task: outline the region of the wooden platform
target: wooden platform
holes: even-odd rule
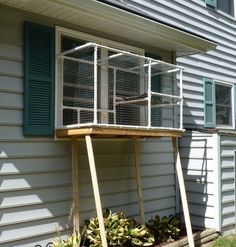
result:
[[[181,137],[183,133],[184,132],[179,130],[159,129],[152,130],[142,129],[115,128],[111,127],[108,128],[104,127],[82,127],[80,128],[57,129],[56,132],[56,136],[59,138],[66,138],[70,137],[72,138],[83,137],[87,135],[91,135],[93,137],[104,137],[108,138],[119,137],[144,137],[148,138],[163,137]]]

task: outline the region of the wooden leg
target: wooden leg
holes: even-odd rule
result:
[[[139,150],[138,143],[136,138],[133,138],[134,156],[135,165],[136,177],[137,186],[138,190],[139,204],[141,220],[142,225],[143,224],[145,224],[145,220],[144,205],[143,195],[142,191],[141,174],[140,164],[139,155]]]
[[[86,135],[85,137],[88,155],[89,161],[90,170],[93,188],[94,195],[96,208],[97,213],[101,237],[103,247],[107,247],[108,245],[107,246],[106,234],[104,225],[102,209],[100,195],[98,183],[97,175],[96,171],[95,162],[92,144],[91,137],[90,135]]]
[[[193,237],[191,224],[189,211],[188,206],[186,193],[183,175],[180,157],[179,154],[177,143],[177,139],[173,137],[172,139],[173,145],[174,153],[176,164],[176,169],[179,185],[180,193],[182,204],[184,216],[186,227],[189,245],[189,247],[194,247],[194,242]]]
[[[79,231],[80,224],[79,219],[79,189],[78,170],[78,148],[77,141],[76,139],[72,139],[72,178],[73,196],[73,207],[72,211],[73,215],[73,228],[74,232],[77,231]]]

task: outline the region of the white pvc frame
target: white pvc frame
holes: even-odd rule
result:
[[[136,128],[153,129],[166,129],[183,130],[183,105],[182,82],[182,72],[183,68],[182,67],[167,63],[162,61],[131,53],[123,50],[117,49],[102,45],[99,45],[95,43],[90,42],[75,48],[69,50],[58,55],[58,58],[61,58],[62,60],[67,59],[77,61],[81,60],[77,58],[73,58],[65,56],[75,51],[83,49],[87,47],[94,47],[94,62],[86,62],[94,65],[94,106],[93,111],[94,115],[93,124],[79,124],[66,126],[61,126],[60,128],[89,126],[94,125],[98,126],[115,127],[123,128],[125,125],[121,125],[111,124],[98,124],[97,115],[98,111],[102,111],[97,108],[98,92],[97,83],[97,64],[98,60],[97,55],[97,49],[102,48],[116,52],[118,53],[111,56],[120,56],[124,54],[144,59],[148,59],[148,64],[143,66],[148,66],[148,88],[147,97],[142,99],[134,100],[131,102],[135,102],[147,100],[148,104],[148,122],[147,126],[129,126],[129,128],[133,128],[138,129]],[[166,96],[170,98],[174,98],[179,100],[180,110],[180,119],[179,128],[152,127],[151,122],[151,103],[152,95]],[[180,94],[179,96],[160,93],[154,92],[151,91],[151,67],[155,64],[164,64],[174,68],[168,71],[168,73],[179,71],[180,73],[179,78]],[[72,107],[62,106],[62,108],[73,109],[77,110],[78,112],[83,109],[84,110],[92,111],[89,109],[76,107]],[[115,106],[113,110],[107,110],[107,112],[111,112],[115,115]],[[113,99],[116,105],[121,104],[125,102],[117,102]],[[124,103],[132,103],[129,101]],[[116,95],[113,96],[116,98]],[[115,121],[115,116],[114,119]],[[61,124],[62,125],[62,121]]]

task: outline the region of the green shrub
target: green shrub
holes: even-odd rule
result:
[[[180,218],[177,214],[176,216],[170,215],[169,217],[163,216],[165,217],[161,218],[157,215],[155,217],[148,221],[147,226],[148,230],[149,228],[151,232],[155,238],[155,242],[157,243],[161,243],[171,239],[175,240],[178,236],[180,231]]]
[[[154,242],[154,238],[147,228],[146,226],[137,224],[135,220],[127,218],[125,214],[121,211],[116,213],[112,213],[108,208],[104,214],[104,223],[108,245],[110,247],[115,246],[119,247],[142,246],[152,246]],[[85,231],[85,235],[89,242],[89,246],[94,247],[102,247],[102,245],[99,227],[98,220],[97,218],[92,218],[86,222]]]
[[[76,232],[72,234],[67,234],[67,235],[66,239],[62,239],[58,231],[58,234],[53,243],[53,246],[56,247],[73,247],[77,246],[79,247],[81,243],[81,236],[79,232]]]

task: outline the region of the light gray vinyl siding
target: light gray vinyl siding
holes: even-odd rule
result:
[[[61,141],[48,138],[24,138],[23,133],[23,39],[23,20],[29,20],[52,26],[57,23],[68,27],[68,24],[58,23],[46,18],[32,17],[27,18],[25,15],[1,6],[0,11],[0,56],[0,216],[0,247],[32,247],[38,244],[45,246],[55,235],[56,227],[63,228],[68,224],[68,218],[71,206],[72,193],[71,168],[71,150],[69,141]],[[132,144],[131,140],[112,139],[108,140],[94,140],[94,149],[103,206],[112,208],[114,210],[124,210],[128,215],[135,216],[139,214],[137,190],[136,185]],[[165,215],[174,214],[176,210],[175,177],[171,138],[144,140],[140,142],[140,158],[145,209],[147,220],[156,214]],[[79,140],[79,180],[81,220],[94,216],[95,209],[84,141]]]
[[[213,50],[206,53],[189,55],[177,58],[177,64],[184,67],[183,80],[183,85],[184,107],[183,111],[184,115],[184,128],[203,128],[204,124],[203,83],[203,78],[205,77],[226,82],[235,83],[236,71],[236,45],[235,41],[236,35],[236,23],[235,19],[221,12],[212,10],[206,6],[205,2],[198,0],[184,0],[180,1],[176,0],[170,0],[148,1],[142,0],[138,1],[134,0],[124,0],[122,2],[125,8],[127,6],[134,10],[166,23],[213,41],[218,44],[216,50]]]
[[[180,140],[179,144],[180,146],[180,152],[187,194],[191,218],[192,225],[197,228],[201,227],[206,228],[217,228],[218,223],[218,207],[217,196],[219,192],[218,190],[216,154],[215,149],[217,144],[215,143],[216,135],[209,134],[205,133],[195,132],[187,132]]]
[[[236,141],[236,136],[225,135],[223,133],[220,137],[221,148],[220,157],[221,175],[220,173],[222,191],[221,192],[221,209],[222,207],[221,215],[222,227],[223,233],[227,235],[235,232],[236,207],[235,204],[235,163]]]

